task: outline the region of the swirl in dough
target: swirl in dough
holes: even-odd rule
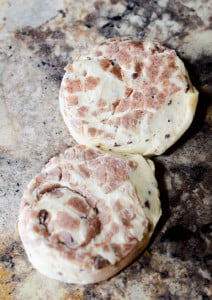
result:
[[[76,146],[66,150],[64,154],[57,157],[52,158],[42,171],[30,182],[24,194],[20,211],[18,226],[19,232],[28,256],[34,267],[47,276],[71,283],[92,283],[111,277],[133,260],[144,248],[147,244],[161,213],[157,183],[155,179],[153,163],[144,159],[139,155],[120,155],[81,146]]]

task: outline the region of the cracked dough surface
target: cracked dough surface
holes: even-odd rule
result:
[[[95,47],[90,51],[79,56],[72,64],[68,64],[60,89],[60,109],[65,122],[71,134],[78,143],[90,146],[96,146],[107,150],[109,149],[116,152],[139,153],[145,156],[161,154],[178,140],[191,124],[196,108],[198,97],[198,92],[192,85],[184,65],[177,55],[175,51],[147,41],[141,42],[126,40],[109,40]]]

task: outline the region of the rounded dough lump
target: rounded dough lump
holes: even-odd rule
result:
[[[158,188],[154,173],[154,166],[152,162],[139,155],[128,155],[114,154],[79,145],[68,149],[58,157],[54,157],[30,183],[24,193],[20,210],[18,225],[18,229],[27,254],[30,261],[35,268],[46,276],[66,282],[84,284],[97,282],[108,278],[114,275],[130,263],[137,255],[141,253],[147,244],[161,214]]]
[[[198,97],[198,92],[192,85],[184,65],[174,51],[155,43],[145,41],[141,42],[129,40],[109,40],[95,47],[90,51],[78,57],[72,64],[68,64],[60,89],[60,109],[65,122],[73,138],[80,144],[97,147],[117,152],[138,153],[147,156],[161,154],[178,140],[191,124],[196,108]]]

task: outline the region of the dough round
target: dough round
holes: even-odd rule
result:
[[[52,158],[42,171],[30,182],[24,193],[20,210],[18,225],[18,229],[28,257],[34,267],[46,276],[66,282],[84,284],[97,282],[111,277],[130,263],[146,246],[161,214],[158,188],[154,173],[154,164],[149,160],[145,160],[141,155],[124,155],[105,152],[80,145],[65,150],[65,154]]]
[[[174,51],[152,42],[141,42],[129,40],[110,40],[97,46],[85,55],[81,55],[65,68],[66,72],[62,81],[60,92],[60,107],[63,118],[73,138],[80,144],[120,152],[135,153],[140,153],[145,156],[157,154],[161,154],[179,139],[192,122],[198,98],[198,93],[191,83],[187,72],[183,63],[178,57]]]

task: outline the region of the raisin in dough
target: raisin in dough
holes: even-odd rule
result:
[[[99,147],[103,149],[109,149],[113,151],[144,154],[144,156],[161,154],[179,139],[192,122],[198,98],[198,93],[191,83],[183,62],[177,56],[175,51],[150,42],[146,42],[109,40],[97,46],[85,55],[79,56],[73,63],[67,65],[65,74],[61,84],[60,95],[60,109],[65,122],[73,138],[80,144]]]
[[[18,229],[28,257],[33,266],[39,271],[49,277],[66,282],[84,284],[97,282],[111,277],[130,263],[146,246],[161,214],[158,188],[154,173],[154,166],[152,162],[139,155],[129,155],[113,154],[95,149],[87,148],[83,145],[70,148],[62,155],[53,158],[45,167],[29,184],[24,194],[19,216]]]

